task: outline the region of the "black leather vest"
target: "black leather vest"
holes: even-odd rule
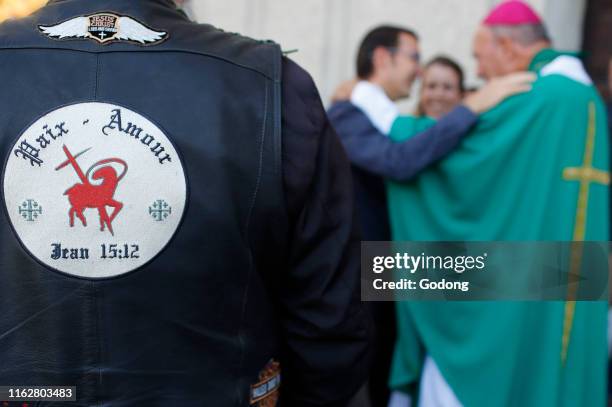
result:
[[[24,130],[47,112],[77,103],[101,102],[124,107],[154,122],[173,143],[185,173],[187,189],[186,204],[181,223],[167,245],[147,263],[123,275],[95,279],[67,274],[30,254],[9,219],[21,208],[5,206],[0,216],[0,385],[76,385],[78,406],[248,406],[252,388],[268,361],[279,356],[273,304],[267,284],[275,267],[282,262],[282,247],[268,247],[273,237],[281,235],[286,225],[280,162],[280,78],[281,52],[276,44],[260,42],[190,22],[167,0],[54,1],[30,18],[0,24],[0,152],[4,161],[18,156],[15,144]],[[129,17],[147,27],[168,34],[164,40],[144,45],[132,40],[101,43],[91,38],[49,38],[38,28],[101,12]],[[86,228],[76,216],[74,229],[58,229],[58,234],[73,230],[112,237],[108,230],[100,231],[95,210],[88,206],[84,213],[90,222]],[[57,205],[69,205],[62,188],[57,195]],[[133,139],[126,148],[143,148],[144,140]],[[41,218],[53,208],[52,200],[42,207]],[[31,162],[32,181],[37,178],[37,164]],[[154,185],[161,193],[170,186],[160,182]],[[115,234],[120,226],[122,213],[114,220]],[[85,160],[90,151],[75,160]],[[127,211],[129,202],[123,202],[123,211]],[[269,256],[278,249],[278,259]]]

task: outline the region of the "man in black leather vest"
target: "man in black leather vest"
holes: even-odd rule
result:
[[[188,21],[170,0],[53,0],[33,16],[0,24],[0,150],[3,160],[0,229],[0,386],[76,386],[76,406],[275,406],[279,397],[283,406],[342,406],[359,387],[367,373],[370,325],[359,299],[359,237],[356,233],[349,168],[341,146],[329,124],[312,79],[270,42],[259,42]]]

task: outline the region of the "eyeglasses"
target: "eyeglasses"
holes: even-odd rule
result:
[[[416,51],[414,52],[410,52],[398,49],[397,47],[387,47],[388,50],[393,54],[399,54],[404,56],[412,60],[416,63],[419,63],[421,59],[420,57],[420,53]]]

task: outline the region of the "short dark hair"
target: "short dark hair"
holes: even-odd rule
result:
[[[357,70],[357,76],[361,79],[367,79],[373,74],[373,63],[372,58],[375,49],[379,47],[392,48],[397,46],[400,34],[407,34],[418,40],[417,34],[413,31],[406,28],[387,25],[376,27],[366,34],[360,45],[357,56],[356,66]]]
[[[463,70],[459,64],[455,61],[449,57],[442,55],[438,55],[431,59],[425,66],[425,70],[430,67],[434,65],[440,65],[448,68],[455,72],[458,78],[459,88],[462,93],[465,92],[464,78],[464,74]]]

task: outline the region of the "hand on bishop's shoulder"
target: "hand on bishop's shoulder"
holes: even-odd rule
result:
[[[335,89],[331,99],[332,104],[333,103],[350,100],[352,92],[355,86],[359,80],[356,78],[349,80],[343,82]]]
[[[528,72],[518,72],[490,80],[487,84],[477,91],[471,94],[464,99],[464,105],[474,112],[481,113],[492,108],[507,98],[513,95],[530,91],[533,83],[537,77],[536,73]]]

